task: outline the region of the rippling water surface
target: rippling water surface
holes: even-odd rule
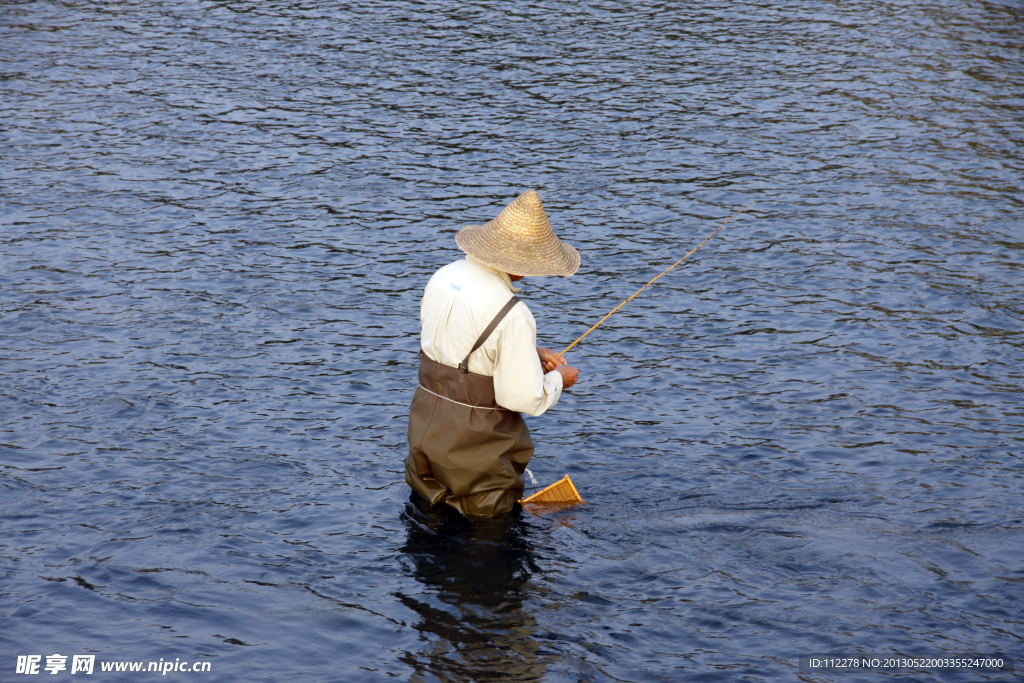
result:
[[[1024,10],[1017,1],[567,2],[136,2],[4,2],[0,17],[0,680],[11,680],[20,654],[95,654],[98,660],[210,661],[208,680],[484,681],[879,680],[878,673],[799,674],[801,653],[1020,654],[1024,631],[1024,194]],[[415,381],[419,293],[433,269],[460,257],[452,236],[463,225],[488,219],[525,188],[539,189],[557,233],[583,252],[577,276],[525,280],[543,344],[561,348],[750,200],[755,203],[684,264],[599,328],[569,355],[583,379],[551,412],[529,421],[539,448],[531,469],[545,483],[569,471],[588,504],[571,511],[468,525],[417,509],[402,478],[406,416]],[[1020,674],[939,672],[940,680],[1009,680]],[[903,680],[935,680],[922,669]]]

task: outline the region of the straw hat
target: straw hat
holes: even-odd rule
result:
[[[458,246],[461,250],[487,265],[513,275],[531,276],[572,275],[578,270],[581,260],[577,250],[557,238],[551,228],[538,193],[529,189],[503,209],[496,218],[482,225],[469,225],[458,232],[455,239]]]

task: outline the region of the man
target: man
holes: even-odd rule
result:
[[[508,512],[522,496],[525,470],[534,450],[522,413],[538,416],[556,403],[562,391],[575,383],[579,371],[547,348],[536,347],[536,323],[528,307],[513,294],[520,291],[511,284],[527,276],[573,275],[580,266],[580,253],[554,235],[537,192],[530,190],[521,195],[487,224],[465,227],[456,236],[456,243],[468,256],[437,271],[427,284],[421,306],[421,344],[419,384],[412,401],[408,430],[409,454],[406,463],[406,482],[433,505],[443,502],[466,515],[494,515]]]

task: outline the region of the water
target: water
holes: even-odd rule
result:
[[[1000,2],[576,3],[250,2],[9,2],[0,7],[0,568],[0,680],[16,680],[16,655],[95,654],[98,677],[139,678],[99,671],[101,661],[209,661],[208,680],[482,681],[879,680],[878,672],[799,674],[798,657],[812,653],[1020,656],[1023,636],[1024,371],[1024,109],[1020,3]],[[569,355],[583,379],[546,415],[528,420],[539,448],[531,467],[543,483],[570,473],[588,504],[568,512],[468,525],[416,509],[402,480],[405,419],[415,380],[419,292],[433,270],[459,257],[452,235],[463,225],[488,219],[525,188],[538,188],[557,232],[584,255],[577,276],[524,281],[544,345],[561,348],[750,200],[756,202],[679,268],[599,328]],[[1015,680],[1016,673],[914,670],[902,680]]]

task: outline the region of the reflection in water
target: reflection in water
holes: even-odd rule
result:
[[[413,494],[402,515],[407,531],[407,540],[402,549],[406,569],[425,589],[417,596],[396,594],[402,603],[420,615],[421,620],[416,626],[424,646],[421,653],[406,653],[402,660],[416,671],[411,680],[475,681],[486,680],[532,681],[540,679],[545,672],[548,658],[534,638],[537,623],[523,608],[523,601],[531,574],[537,569],[528,537],[528,527],[522,520],[522,509],[498,518],[469,521],[452,511],[431,509],[419,495]]]

